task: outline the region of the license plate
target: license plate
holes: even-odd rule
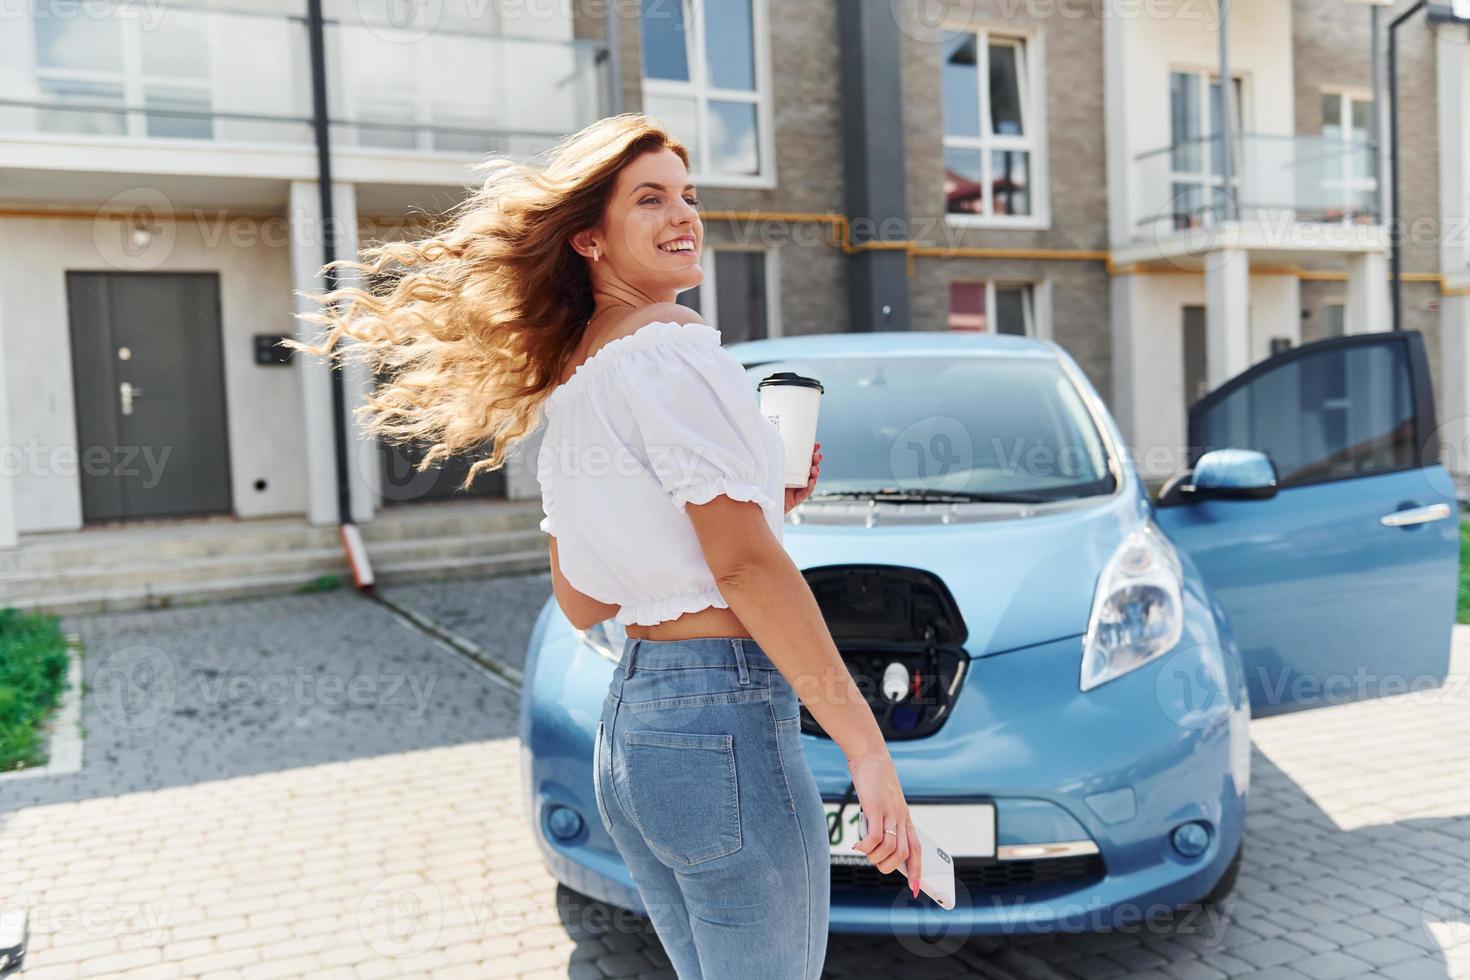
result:
[[[911,817],[952,857],[977,857],[994,858],[996,854],[996,811],[993,803],[964,803],[948,804],[926,803],[909,805]],[[840,804],[836,801],[823,801],[829,832],[830,852],[833,863],[870,863],[866,855],[852,849],[852,844],[860,839],[858,832],[859,806],[855,799],[847,804],[834,830],[834,820]]]

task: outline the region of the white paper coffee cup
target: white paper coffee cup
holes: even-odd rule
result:
[[[782,436],[784,448],[784,485],[789,488],[805,487],[809,480],[814,450],[820,399],[824,389],[818,380],[789,372],[776,372],[758,383],[762,413],[770,419]]]

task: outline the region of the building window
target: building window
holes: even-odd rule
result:
[[[1042,102],[1039,80],[1040,43],[1035,39],[981,30],[946,32],[941,40],[944,189],[947,214],[979,217],[985,224],[1034,227],[1045,222]]]
[[[643,111],[663,121],[690,150],[692,172],[702,185],[756,183],[770,180],[766,93],[768,86],[764,85],[764,0],[724,0],[715,4],[696,0],[641,0]]]
[[[37,87],[44,100],[52,105],[38,113],[42,131],[89,135],[213,139],[211,56],[212,31],[204,13],[175,10],[145,28],[145,18],[130,15],[120,8],[109,15],[90,15],[77,0],[54,0],[45,15],[34,18]],[[141,106],[153,112],[122,112],[123,106]]]
[[[774,278],[769,270],[773,253],[757,250],[718,249],[706,251],[702,261],[706,277],[701,285],[679,295],[676,301],[701,313],[708,324],[720,331],[722,344],[772,337],[773,298],[769,283]],[[713,303],[707,302],[710,295],[715,298]]]
[[[534,58],[549,76],[569,69],[553,46],[530,40],[499,37],[494,33],[503,29],[502,14],[492,3],[478,20],[465,22],[454,4],[443,4],[442,19],[426,5],[404,4],[396,17],[391,10],[376,10],[365,0],[357,11],[360,18],[346,17],[327,26],[328,59],[337,76],[331,82],[341,107],[333,138],[360,147],[411,152],[480,155],[494,153],[519,157],[536,151],[534,140],[510,135],[535,112],[550,130],[564,117],[563,95],[526,94],[514,114],[513,78],[526,75]],[[581,85],[577,71],[571,69],[563,78],[567,93]],[[434,79],[455,76],[457,84],[445,87]]]
[[[1225,217],[1228,213],[1222,175],[1224,161],[1221,134],[1224,124],[1219,76],[1197,71],[1172,71],[1170,92],[1171,132],[1170,161],[1172,189],[1172,211],[1178,228],[1207,226]],[[1232,90],[1237,139],[1243,130],[1241,79],[1235,77]],[[1233,184],[1238,190],[1240,183],[1239,166],[1233,169]]]
[[[1341,91],[1328,91],[1322,95],[1322,137],[1324,142],[1323,187],[1323,219],[1329,221],[1370,222],[1377,221],[1377,170],[1372,134],[1373,100],[1369,97]]]
[[[949,328],[955,330],[1028,336],[1036,336],[1033,288],[1028,284],[1000,284],[993,282],[952,282],[950,288]]]

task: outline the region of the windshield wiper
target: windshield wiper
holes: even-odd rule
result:
[[[1024,492],[987,492],[951,491],[928,488],[881,487],[870,490],[838,491],[815,493],[808,499],[880,500],[887,502],[940,502],[957,503],[980,502],[1011,503],[1038,503],[1049,502],[1058,498]]]

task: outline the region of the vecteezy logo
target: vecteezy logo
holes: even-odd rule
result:
[[[177,235],[177,223],[172,203],[161,191],[151,187],[133,187],[113,195],[96,212],[92,224],[93,243],[99,257],[114,269],[130,271],[148,271],[162,266],[173,253]]]
[[[443,923],[443,901],[438,889],[433,883],[416,873],[403,873],[381,880],[365,893],[358,906],[357,921],[359,932],[370,947],[383,956],[393,957],[426,952],[437,942]]]
[[[358,0],[359,16],[362,24],[379,39],[392,43],[411,43],[422,39],[432,33],[438,26],[443,13],[443,0]]]
[[[976,0],[890,0],[890,12],[896,24],[905,35],[924,43],[937,43],[946,33],[966,30],[974,20],[976,13]]]
[[[112,723],[126,730],[144,730],[160,724],[172,711],[177,687],[173,662],[162,650],[147,646],[137,646],[119,650],[109,655],[98,667],[92,679],[94,693],[93,702]]]
[[[1422,923],[1429,939],[1448,951],[1450,957],[1460,960],[1470,961],[1470,875],[1463,874],[1447,878],[1425,899],[1421,906]]]
[[[959,420],[951,416],[936,416],[918,419],[897,434],[890,445],[889,464],[890,473],[898,484],[938,490],[962,490],[969,484],[975,453],[969,431]]]

